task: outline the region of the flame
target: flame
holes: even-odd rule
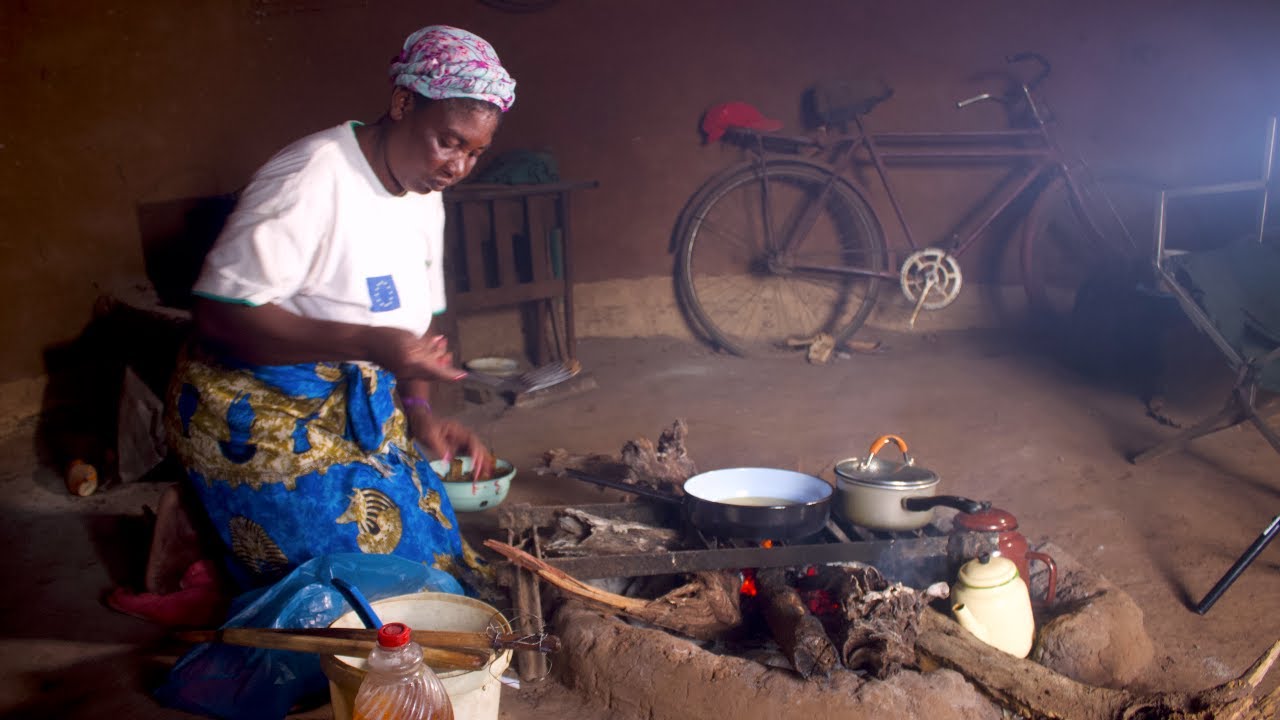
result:
[[[765,548],[772,548],[774,545],[773,541],[769,539],[766,539],[761,542],[760,547]]]
[[[741,573],[743,579],[740,588],[740,594],[750,597],[754,597],[758,594],[758,590],[755,579],[755,571],[751,569],[744,569]]]

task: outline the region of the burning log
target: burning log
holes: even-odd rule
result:
[[[1236,679],[1197,693],[1176,692],[1147,694],[1084,685],[1031,661],[1014,657],[993,649],[970,635],[956,623],[933,610],[926,610],[922,617],[922,630],[916,643],[921,659],[932,667],[945,667],[959,672],[999,704],[1021,715],[1059,720],[1139,720],[1143,718],[1157,718],[1177,720],[1261,720],[1275,718],[1280,710],[1280,687],[1261,698],[1253,695],[1280,656],[1280,642],[1276,642],[1247,670]]]
[[[698,639],[708,640],[718,638],[742,623],[739,589],[740,585],[737,573],[721,572],[697,572],[691,581],[650,602],[645,606],[643,619],[656,625],[676,629],[685,634]]]
[[[588,585],[513,546],[494,540],[486,540],[485,546],[497,552],[514,564],[531,572],[564,592],[573,596],[627,615],[631,617],[703,640],[715,639],[741,623],[738,580],[735,574],[716,572],[698,573],[693,581],[657,599],[645,600],[618,595]]]
[[[899,583],[891,583],[873,566],[832,565],[813,569],[801,582],[802,594],[808,597],[808,606],[823,619],[838,648],[842,662],[850,670],[863,672],[878,679],[886,679],[906,667],[916,665],[916,642],[921,612],[933,599],[946,596],[950,591],[945,583],[938,583],[921,592]]]
[[[849,568],[839,594],[846,622],[840,641],[841,656],[847,669],[864,671],[878,679],[885,679],[907,666],[916,665],[915,648],[921,612],[934,598],[947,596],[949,590],[943,582],[920,592],[899,583],[890,584],[874,567]]]
[[[827,678],[841,661],[820,620],[809,612],[798,591],[788,583],[785,571],[776,567],[758,570],[755,579],[758,599],[761,603],[765,618],[773,637],[798,673],[806,679],[817,673]]]

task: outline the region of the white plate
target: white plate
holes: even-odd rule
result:
[[[464,364],[467,369],[501,377],[513,376],[519,373],[519,364],[515,359],[500,357],[483,357],[468,361]]]

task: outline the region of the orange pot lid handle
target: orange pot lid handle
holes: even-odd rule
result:
[[[901,452],[905,462],[909,465],[913,464],[913,460],[909,457],[907,443],[902,437],[892,434],[888,434],[878,437],[871,445],[866,460],[867,464],[884,447],[891,442],[897,445]]]

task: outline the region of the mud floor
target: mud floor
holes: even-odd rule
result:
[[[614,454],[628,438],[653,437],[677,416],[689,422],[688,450],[702,469],[747,465],[795,468],[831,479],[835,461],[864,453],[872,438],[889,431],[906,437],[920,463],[943,475],[940,491],[988,499],[1015,513],[1031,542],[1050,540],[1126,591],[1142,609],[1156,657],[1132,685],[1147,689],[1199,689],[1235,676],[1280,635],[1280,618],[1273,612],[1280,592],[1280,548],[1270,547],[1205,617],[1188,610],[1280,509],[1280,459],[1252,429],[1238,428],[1196,442],[1188,451],[1135,467],[1123,456],[1173,432],[1149,417],[1132,388],[1083,378],[1010,335],[968,332],[913,336],[881,335],[885,351],[815,366],[794,358],[742,360],[669,339],[587,340],[578,353],[599,387],[533,408],[506,408],[499,403],[466,405],[461,417],[485,434],[498,454],[520,468],[507,502],[559,504],[618,500],[623,496],[575,481],[538,477],[529,470],[548,448]],[[0,711],[35,717],[187,717],[155,706],[145,692],[179,653],[158,627],[107,610],[99,600],[113,584],[136,579],[142,562],[141,507],[154,504],[163,487],[147,481],[106,489],[88,498],[70,498],[57,474],[38,463],[30,423],[1,441],[2,566],[11,588],[0,599]],[[1167,375],[1166,415],[1185,422],[1217,408],[1229,381],[1202,340],[1189,334],[1177,347]],[[503,691],[503,718],[621,717],[552,681]],[[474,541],[498,535],[493,511],[464,516],[463,528]],[[316,708],[298,717],[327,717],[327,708]]]

